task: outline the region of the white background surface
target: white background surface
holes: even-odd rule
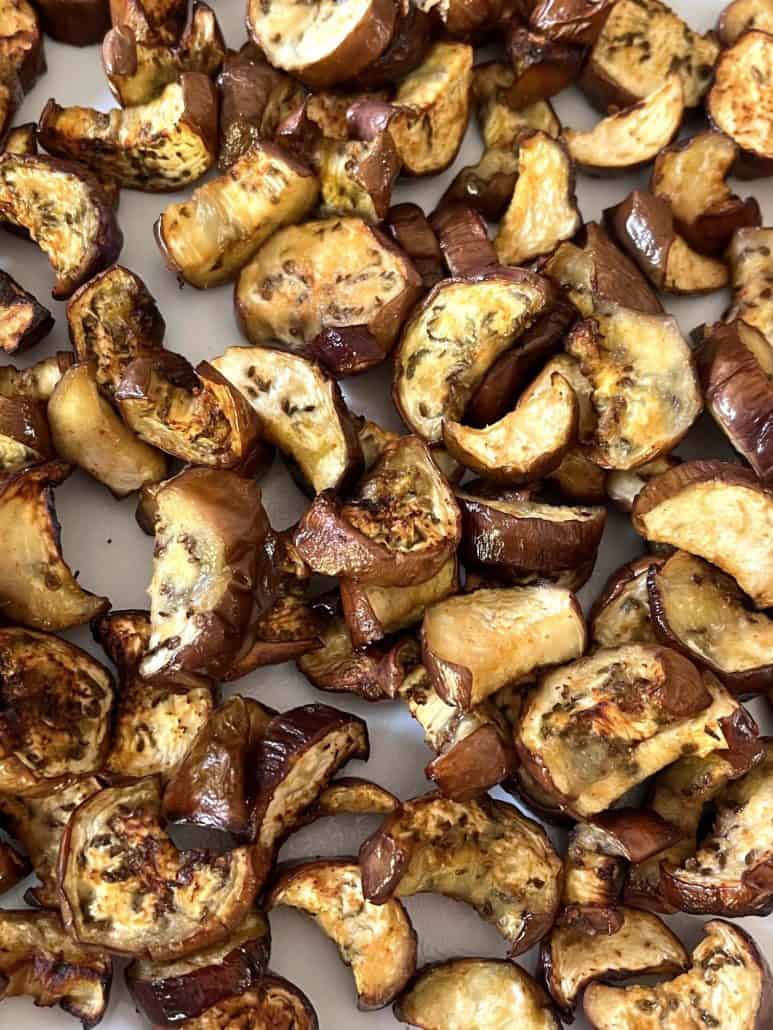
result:
[[[106,489],[78,471],[56,493],[66,559],[88,589],[110,597],[114,608],[146,607],[153,541],[135,525],[133,498],[117,502]],[[183,194],[155,195],[122,190],[118,217],[126,240],[119,261],[143,277],[167,322],[165,347],[185,354],[192,362],[216,356],[229,346],[244,344],[234,320],[231,285],[203,293],[188,286],[180,290],[173,275],[166,270],[153,239],[152,224],[167,203],[180,199]],[[297,672],[292,664],[261,670],[225,690],[250,695],[280,709],[323,700],[367,717],[371,738],[371,761],[349,764],[345,774],[368,776],[406,799],[430,789],[422,771],[429,757],[419,728],[399,702],[372,705],[315,691]],[[306,917],[284,908],[270,914],[273,937],[272,969],[297,983],[314,1002],[323,1030],[384,1029],[397,1026],[390,1010],[366,1014],[357,1012],[351,975],[339,960],[336,949]],[[504,956],[503,939],[465,906],[427,894],[405,902],[418,932],[421,963],[457,955]],[[36,120],[49,96],[64,104],[89,104],[107,111],[113,105],[102,72],[98,47],[74,49],[45,39],[49,70],[26,98],[15,123]],[[0,264],[51,309],[57,320],[53,333],[18,362],[31,363],[58,349],[70,349],[63,304],[50,299],[52,275],[44,255],[29,243],[0,232]],[[325,820],[296,834],[282,850],[282,859],[356,853],[360,840],[378,824],[376,818]],[[623,517],[612,512],[594,576],[580,594],[585,606],[597,595],[610,571],[642,552],[641,542]],[[343,384],[351,406],[391,428],[401,428],[389,398],[390,370],[386,367]],[[300,516],[306,504],[279,459],[263,482],[265,503],[274,527],[284,528]],[[432,181],[401,182],[394,201],[416,200],[429,213],[458,169],[477,160],[482,146],[474,121],[455,166]],[[0,1027],[4,1030],[64,1030],[78,1025],[58,1009],[34,1009],[29,999],[14,999],[0,1003]],[[621,200],[635,184],[634,177],[598,181],[579,174],[577,191],[584,220],[598,219],[604,207]],[[666,298],[666,303],[685,331],[719,316],[730,298],[723,292],[695,300]],[[123,985],[119,960],[108,1013],[102,1025],[107,1030],[132,1030],[148,1025],[135,1010]],[[728,456],[729,451],[705,415],[678,451],[682,455]],[[245,39],[243,0],[211,0],[229,45],[237,49]],[[588,128],[598,116],[573,88],[556,100],[556,108],[565,125]],[[673,0],[672,6],[701,31],[712,27],[720,11],[718,0]],[[773,180],[736,184],[742,195],[754,194],[761,203],[766,224],[773,224]],[[740,920],[773,960],[773,927],[769,918]],[[698,940],[703,918],[683,916],[670,920],[689,948]],[[103,659],[86,629],[65,635]],[[764,730],[773,731],[768,711],[759,701],[749,704]],[[22,889],[1,898],[5,908],[21,904]],[[535,951],[518,959],[530,971],[534,969]]]

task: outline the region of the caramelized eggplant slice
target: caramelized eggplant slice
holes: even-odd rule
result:
[[[262,978],[267,969],[271,942],[270,927],[262,910],[256,907],[248,910],[242,921],[224,940],[179,959],[168,961],[156,961],[149,959],[135,959],[126,970],[127,985],[135,1003],[154,1025],[175,1026],[182,1020],[194,1019],[207,1009],[250,987]]]
[[[500,147],[507,148],[512,152],[515,148],[513,144],[524,130],[538,130],[555,139],[561,134],[561,126],[548,100],[539,100],[524,106],[517,103],[515,85],[515,72],[509,64],[494,61],[474,66],[472,77],[472,90],[476,106],[476,112],[486,148]]]
[[[356,777],[342,777],[332,782],[320,795],[317,802],[309,812],[314,819],[331,816],[351,814],[387,814],[396,810],[401,802],[393,794],[375,783]]]
[[[519,966],[509,961],[493,959],[461,958],[423,966],[394,1007],[395,1018],[402,1023],[428,1030],[444,1030],[475,1026],[480,1030],[510,1030],[517,1027],[523,1030],[559,1030],[560,1024],[547,997],[537,983]]]
[[[748,30],[755,29],[773,33],[773,6],[769,0],[732,0],[723,10],[720,16],[717,29],[720,42],[723,46],[728,47],[734,45],[742,34]]]
[[[773,71],[773,37],[764,31],[752,30],[743,34],[731,48],[722,52],[717,62],[714,78],[706,103],[708,115],[713,125],[728,136],[741,150],[734,170],[743,177],[751,178],[773,174],[773,132],[771,125],[773,110],[767,84]]]
[[[630,513],[638,495],[649,481],[675,467],[681,463],[681,459],[669,454],[655,459],[631,470],[611,470],[607,478],[607,492],[610,500],[623,512]]]
[[[0,271],[0,351],[7,354],[25,350],[36,344],[50,332],[54,324],[54,320],[50,312],[7,273]]]
[[[412,203],[404,203],[392,207],[387,211],[385,227],[401,249],[406,253],[419,274],[426,289],[430,289],[445,277],[444,261],[437,237],[420,207]]]
[[[615,4],[615,0],[539,0],[531,12],[529,22],[534,28],[551,39],[586,45],[595,43],[603,28],[605,22]]]
[[[258,1030],[319,1030],[319,1023],[311,1002],[295,985],[275,975],[264,975],[243,992],[232,995],[207,1009],[198,1016],[177,1024],[181,1030],[232,1030],[240,1025]],[[157,1026],[153,1030],[163,1030]]]
[[[439,893],[472,906],[484,921],[491,923],[508,943],[510,957],[515,957],[533,946],[551,927],[560,899],[562,865],[542,827],[523,817],[514,806],[486,797],[461,803],[430,794],[403,803],[361,847],[359,857],[364,896],[379,905],[394,897],[404,897],[423,892]]]
[[[596,983],[590,985],[584,994],[584,1010],[591,1026],[597,1030],[610,1030],[614,1027],[636,1026],[637,1030],[672,1030],[681,1025],[715,1025],[731,1030],[756,1030],[763,1027],[773,1001],[773,978],[767,963],[751,938],[742,929],[720,920],[710,920],[703,928],[705,936],[692,952],[692,965],[688,972],[657,986],[611,987]]]
[[[655,644],[657,639],[653,623],[648,591],[648,574],[651,569],[659,569],[665,559],[647,555],[624,565],[610,576],[601,594],[591,610],[589,624],[591,640],[596,645],[603,648],[613,648],[625,644]]]
[[[773,230],[766,228],[750,228],[736,231],[727,253],[732,272],[733,304],[725,319],[731,322],[741,321],[759,332],[773,348],[773,306],[769,292],[769,278],[773,273],[773,262],[771,258],[773,242]],[[752,350],[769,373],[773,372],[769,348],[757,345],[744,333],[744,342]]]
[[[360,1012],[386,1007],[401,992],[415,971],[417,944],[415,931],[402,904],[395,898],[377,906],[363,897],[360,873],[356,860],[328,859],[300,863],[280,872],[266,897],[267,910],[282,905],[293,907],[312,917],[321,930],[337,945],[342,961],[352,969]]]
[[[253,776],[254,804],[252,814],[253,837],[268,854],[278,847],[282,839],[302,823],[305,810],[309,808],[343,765],[353,758],[365,761],[369,756],[369,741],[366,723],[356,716],[322,704],[311,704],[292,709],[271,719],[253,753]]]
[[[430,607],[425,614],[422,627],[423,660],[435,688],[446,702],[468,710],[502,687],[530,677],[540,667],[570,661],[583,653],[586,636],[582,614],[574,596],[566,589],[550,586],[481,589],[469,594],[449,598]],[[511,648],[507,642],[518,639],[518,648]]]
[[[48,257],[56,277],[52,295],[55,299],[67,299],[83,283],[116,260],[123,244],[123,237],[117,223],[112,203],[99,180],[81,165],[42,156],[22,156],[6,152],[0,156],[0,221],[26,232]]]
[[[108,114],[84,107],[62,107],[51,99],[41,114],[39,125],[39,138],[42,145],[53,154],[82,162],[99,174],[109,174],[121,187],[156,192],[180,189],[201,177],[214,163],[217,144],[217,98],[213,84],[207,76],[196,72],[182,73],[178,82],[168,84],[160,96],[146,104],[126,109],[115,109]]]
[[[566,42],[555,40],[534,29],[523,27],[512,21],[506,28],[505,45],[514,73],[513,83],[508,92],[511,103],[516,107],[521,107],[549,99],[562,91],[576,79],[580,72],[585,54],[584,49]]]
[[[659,0],[619,0],[610,14],[585,66],[580,85],[593,104],[605,112],[624,107],[644,98],[661,86],[668,76],[677,70],[683,87],[685,103],[688,108],[697,107],[711,83],[713,68],[720,49],[713,33],[702,35],[695,32],[672,10]]]
[[[771,520],[773,493],[762,485],[751,472],[726,462],[712,460],[686,462],[651,480],[637,497],[632,514],[634,529],[649,541],[671,545],[703,558],[733,577],[744,592],[761,608],[769,607],[773,602],[773,524]]]

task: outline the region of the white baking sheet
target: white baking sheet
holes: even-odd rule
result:
[[[144,607],[151,570],[152,540],[136,528],[133,500],[116,501],[105,488],[77,471],[56,493],[65,556],[87,588],[110,597],[115,608]],[[166,347],[195,361],[219,355],[226,347],[244,343],[234,321],[231,286],[205,292],[180,287],[165,267],[153,239],[152,225],[165,205],[183,195],[155,195],[123,190],[118,217],[126,239],[119,261],[143,277],[167,321]],[[429,789],[422,771],[429,756],[419,728],[400,703],[368,705],[355,699],[321,694],[306,683],[291,664],[262,670],[226,689],[257,697],[280,709],[320,700],[331,702],[367,718],[371,737],[371,761],[351,764],[345,772],[367,776],[407,799]],[[314,1002],[323,1030],[386,1029],[396,1025],[390,1010],[366,1014],[356,1011],[352,979],[333,946],[307,918],[282,908],[270,915],[273,936],[272,969],[297,983]],[[406,900],[418,934],[421,962],[457,955],[504,956],[501,937],[462,905],[430,895]],[[25,100],[15,122],[36,120],[49,96],[64,104],[89,104],[106,111],[113,105],[103,77],[98,47],[72,48],[46,40],[48,70]],[[70,349],[63,304],[49,300],[52,276],[45,258],[33,245],[0,232],[0,265],[49,306],[58,321],[49,338],[19,360],[29,364],[58,349]],[[282,851],[282,858],[355,854],[360,841],[378,822],[372,818],[326,820],[295,835]],[[612,570],[641,552],[641,543],[624,517],[611,513],[594,577],[581,596],[587,606]],[[389,396],[389,369],[384,368],[343,384],[352,408],[391,428],[401,428]],[[482,145],[473,123],[455,166],[431,181],[408,181],[396,190],[395,201],[413,200],[430,212],[459,168],[477,160]],[[279,460],[263,482],[265,504],[273,524],[281,529],[299,518],[306,504]],[[65,1030],[77,1025],[58,1009],[36,1010],[27,998],[0,1003],[0,1027],[4,1030]],[[584,220],[598,219],[603,208],[623,198],[637,181],[632,177],[601,181],[578,175],[578,195]],[[725,293],[695,300],[666,300],[685,332],[719,316],[729,299]],[[148,1025],[127,996],[119,962],[104,1030],[134,1030]],[[678,452],[690,456],[726,456],[730,453],[710,420],[704,417]],[[243,0],[212,0],[229,46],[238,48],[245,39]],[[719,0],[673,0],[672,6],[701,31],[712,27],[720,10]],[[570,89],[555,104],[565,124],[587,128],[597,117],[578,92]],[[760,180],[737,187],[758,197],[768,224],[773,224],[773,181]],[[740,920],[773,960],[773,926],[770,919]],[[701,917],[669,919],[690,948],[700,936]],[[773,732],[773,722],[761,701],[749,705],[765,731]],[[65,635],[102,658],[85,628]],[[21,903],[23,888],[1,899],[6,908]],[[535,952],[518,959],[530,971],[534,969]]]

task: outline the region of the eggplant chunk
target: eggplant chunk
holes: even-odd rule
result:
[[[33,156],[38,153],[37,144],[37,126],[35,122],[28,122],[11,128],[0,146],[0,153],[7,153],[22,156]]]
[[[340,767],[353,758],[367,760],[369,753],[369,741],[366,723],[354,715],[320,704],[311,704],[292,709],[274,717],[267,726],[253,753],[253,777],[254,804],[252,814],[253,837],[262,849],[271,852],[279,846],[283,838],[302,824],[305,811],[314,804]]]
[[[773,174],[773,105],[769,84],[773,69],[773,37],[764,31],[752,30],[743,34],[733,46],[721,54],[718,60],[712,86],[707,99],[707,111],[713,125],[728,136],[738,146],[740,153],[735,172],[749,178]]]
[[[603,650],[543,676],[535,692],[528,697],[518,731],[516,744],[523,763],[569,814],[582,819],[604,810],[631,788],[688,752],[701,757],[720,747],[739,705],[709,672],[702,673],[677,652],[659,646],[632,644]],[[565,705],[556,699],[570,697]]]
[[[129,25],[141,41],[172,45],[178,42],[184,30],[187,14],[187,5],[184,0],[109,0],[111,21],[113,25]]]
[[[542,937],[552,925],[560,899],[562,865],[542,827],[522,816],[514,806],[487,797],[461,803],[430,794],[403,803],[361,847],[359,857],[364,896],[379,905],[392,897],[404,897],[424,892],[439,893],[470,905],[505,938],[511,958],[526,951]]]
[[[135,673],[147,648],[150,637],[150,618],[149,611],[138,609],[113,610],[94,619],[91,624],[92,637],[102,648],[110,660],[117,668],[119,677],[122,683]]]
[[[581,323],[573,332],[567,344],[567,352],[579,361],[582,373],[591,380],[593,387],[592,401],[598,420],[589,456],[602,467],[627,470],[643,465],[668,452],[685,436],[702,411],[702,399],[690,349],[673,318],[646,314],[624,308],[612,307],[594,314],[595,321]]]
[[[512,103],[516,106],[526,105],[542,100],[546,100],[561,92],[578,77],[585,55],[585,48],[551,38],[532,27],[524,27],[512,22],[505,29],[505,48],[514,72],[514,81],[508,92]]]
[[[325,215],[356,215],[376,225],[385,218],[389,207],[393,185],[400,171],[400,160],[391,137],[387,131],[377,132],[371,140],[322,140],[315,157],[321,188],[321,212]]]
[[[514,149],[513,144],[524,130],[538,130],[553,138],[560,136],[561,126],[548,100],[538,100],[531,104],[520,105],[513,96],[515,79],[515,72],[509,64],[494,61],[474,66],[472,74],[472,88],[477,117],[486,148],[500,147]]]
[[[0,473],[5,474],[18,472],[25,468],[51,460],[54,453],[48,424],[44,408],[40,403],[20,396],[6,397],[0,395]]]
[[[485,149],[477,163],[463,168],[457,175],[443,196],[441,203],[459,202],[470,207],[489,221],[497,221],[503,217],[510,204],[518,175],[518,155],[511,146],[493,146]]]
[[[769,279],[773,272],[773,262],[771,258],[773,243],[773,230],[766,228],[749,228],[736,231],[727,253],[732,272],[733,304],[726,316],[726,321],[742,321],[759,332],[773,350],[773,306],[769,292]],[[773,365],[770,359],[770,349],[755,347],[755,353],[759,360],[763,359],[767,374],[773,374]],[[751,345],[749,338],[743,336],[747,346]]]
[[[88,592],[81,587],[63,558],[52,490],[69,476],[73,468],[62,461],[49,463],[25,469],[5,478],[0,485],[0,536],[6,549],[4,561],[0,567],[0,607],[5,618],[41,630],[60,630],[83,624],[110,607],[108,599]]]
[[[720,15],[717,28],[719,39],[722,45],[726,47],[734,45],[742,34],[751,29],[758,29],[762,31],[773,32],[773,4],[768,0],[730,0]]]
[[[601,594],[595,603],[590,615],[590,632],[592,643],[603,648],[617,647],[624,644],[655,644],[657,639],[653,623],[648,591],[648,572],[653,568],[657,571],[665,559],[652,556],[645,556],[624,565],[610,576]]]
[[[266,973],[270,952],[271,938],[268,920],[260,908],[254,907],[249,909],[240,923],[221,941],[181,958],[168,961],[155,961],[151,959],[135,959],[126,970],[126,982],[134,1002],[154,1025],[173,1026],[184,1020],[194,1019],[207,1009],[250,987]]]
[[[630,470],[611,470],[607,478],[606,488],[609,499],[615,504],[618,509],[626,513],[630,513],[638,495],[649,481],[681,463],[681,459],[668,454]]]
[[[509,961],[493,959],[459,958],[424,966],[394,1006],[395,1017],[399,1022],[428,1030],[458,1030],[474,1026],[480,1030],[559,1030],[561,1025],[541,987],[519,966]]]
[[[26,232],[47,256],[56,278],[51,295],[56,299],[67,299],[78,287],[117,259],[123,244],[123,237],[116,220],[112,204],[98,179],[81,165],[42,156],[26,156],[7,153],[0,156],[0,220]]]
[[[485,220],[471,205],[450,201],[443,199],[431,216],[430,223],[437,237],[445,263],[452,277],[464,277],[498,265],[496,254],[488,235],[488,230]]]
[[[444,420],[460,421],[467,404],[488,370],[500,355],[511,348],[548,306],[549,287],[545,280],[524,270],[503,268],[484,272],[464,279],[443,281],[436,286],[406,324],[395,358],[393,398],[401,416],[411,430],[433,445],[442,441]],[[475,324],[475,332],[471,332],[471,318]]]
[[[589,985],[584,997],[584,1013],[594,1030],[610,1030],[623,1026],[635,1026],[637,1030],[676,1030],[681,1027],[715,1025],[726,1030],[762,1030],[773,1005],[773,978],[767,963],[750,936],[741,929],[721,920],[712,920],[704,925],[704,937],[693,951],[691,969],[676,978],[656,986],[611,987],[596,983]]]
[[[751,472],[729,463],[714,460],[686,462],[651,480],[637,497],[632,515],[634,528],[649,541],[671,545],[703,558],[733,577],[758,608],[765,608],[773,604],[773,493],[761,484]]]
[[[402,990],[415,971],[417,944],[415,931],[402,904],[394,898],[379,906],[363,898],[360,871],[356,861],[338,859],[304,862],[279,873],[267,896],[266,904],[268,911],[280,904],[293,907],[312,917],[321,930],[335,943],[345,964],[351,967],[357,992],[358,1007],[362,1012],[382,1008],[391,1003]]]
[[[240,649],[252,610],[252,595],[258,584],[261,553],[269,528],[258,485],[234,473],[193,468],[166,482],[156,494],[157,518],[153,576],[149,589],[151,600],[151,630],[149,649],[139,667],[144,679],[165,672],[179,670],[216,676],[226,672]]]
[[[121,187],[156,192],[177,190],[199,179],[214,163],[217,144],[217,99],[213,84],[207,76],[196,72],[185,72],[176,83],[168,84],[160,96],[146,104],[126,109],[115,109],[107,114],[85,107],[62,107],[51,99],[40,116],[39,135],[41,144],[54,155],[82,162],[99,174],[109,174]]]
[[[0,271],[0,351],[10,354],[25,350],[37,343],[49,333],[55,324],[51,313],[7,273]]]
[[[420,278],[407,257],[375,229],[358,217],[322,219],[282,229],[262,245],[250,263],[242,270],[236,288],[237,315],[244,334],[254,345],[276,340],[287,350],[311,356],[316,338],[328,331],[339,336],[338,345],[344,357],[362,350],[371,357],[367,363],[358,362],[358,371],[382,361],[394,344],[405,317],[420,294]]]
[[[236,1027],[254,1028],[258,1030],[319,1030],[319,1023],[314,1009],[308,998],[294,985],[280,977],[272,975],[264,975],[240,993],[234,994],[213,1005],[197,1016],[175,1024],[182,1030],[232,1030]],[[163,1030],[163,1026],[156,1025],[152,1030]]]
[[[343,490],[356,479],[362,469],[362,453],[354,422],[337,384],[319,365],[303,356],[260,347],[232,347],[213,361],[213,366],[247,399],[259,418],[264,438],[279,448],[298,468],[301,476],[316,494],[324,490]]]
[[[163,212],[155,227],[157,241],[168,265],[180,277],[200,289],[220,285],[234,278],[242,267],[252,258],[263,242],[279,228],[298,221],[315,205],[320,186],[311,171],[272,144],[259,143],[230,165],[228,172],[198,188],[190,199],[170,205]]]
[[[401,249],[407,254],[422,280],[423,285],[428,291],[445,277],[444,261],[436,235],[420,207],[412,203],[404,203],[390,207],[386,216],[385,228]]]
[[[38,77],[46,70],[46,63],[41,30],[37,13],[32,5],[26,0],[3,0],[0,10],[0,62],[9,65],[14,69],[25,92],[30,90]]]
[[[446,702],[467,710],[504,686],[530,677],[540,667],[570,661],[583,653],[586,638],[584,621],[576,599],[567,589],[551,586],[480,590],[437,603],[425,612],[422,628],[423,659],[434,687]],[[518,647],[510,647],[509,642],[518,639]]]
[[[19,369],[12,365],[0,365],[0,397],[12,399],[23,399],[40,404],[47,403],[57,383],[73,363],[73,356],[71,352],[60,351],[47,358],[42,359],[25,369]]]
[[[661,0],[623,0],[615,4],[593,48],[580,80],[580,85],[594,104],[604,112],[631,104],[646,97],[659,87],[675,69],[678,73],[683,87],[686,107],[697,107],[711,83],[713,68],[720,48],[712,32],[702,36],[695,32]]]
[[[160,817],[161,798],[159,781],[153,776],[120,786],[103,789],[83,802],[73,814],[62,838],[59,862],[59,886],[63,917],[68,930],[79,942],[121,954],[160,961],[178,958],[223,940],[245,918],[268,871],[268,859],[255,847],[239,847],[222,854],[203,851],[179,851],[167,835]]]

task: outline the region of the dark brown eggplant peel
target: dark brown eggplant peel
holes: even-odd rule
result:
[[[356,859],[323,859],[300,863],[280,870],[267,895],[266,906],[268,910],[283,905],[295,908],[310,916],[327,936],[337,945],[342,962],[351,967],[357,993],[357,1006],[360,1011],[370,1011],[388,1006],[404,988],[415,971],[417,946],[416,935],[409,917],[400,901],[394,898],[380,905],[363,898],[359,866]]]
[[[585,54],[584,47],[574,45],[570,42],[548,37],[540,31],[511,22],[505,29],[505,48],[514,72],[514,81],[508,92],[512,106],[521,107],[549,99],[562,91],[576,79],[580,72]]]
[[[562,864],[541,827],[522,816],[514,806],[486,797],[461,803],[430,794],[403,803],[359,849],[364,897],[380,905],[392,897],[404,897],[424,892],[439,893],[470,905],[505,938],[512,958],[534,945],[552,926],[560,899]]]
[[[417,5],[407,0],[401,0],[397,5],[396,23],[392,37],[387,47],[378,57],[363,68],[356,77],[355,83],[359,89],[374,90],[391,87],[394,82],[403,78],[421,64],[431,44],[433,35],[433,26],[430,16]]]
[[[42,145],[54,155],[82,162],[98,174],[107,174],[116,180],[121,187],[156,192],[177,190],[197,180],[214,164],[217,145],[217,96],[211,80],[200,72],[185,72],[177,82],[168,84],[161,95],[148,103],[125,109],[115,109],[107,114],[85,107],[62,107],[51,99],[41,114],[39,125],[39,138]]]
[[[459,958],[423,966],[394,1006],[395,1018],[401,1023],[427,1030],[442,1030],[449,1027],[475,1026],[479,1030],[504,1030],[509,1026],[533,1030],[559,1030],[561,1025],[546,994],[531,976],[513,962],[499,959]]]
[[[252,611],[253,594],[258,585],[262,550],[269,528],[258,485],[233,473],[206,469],[190,469],[169,480],[156,494],[157,517],[153,576],[149,589],[151,600],[151,633],[148,650],[139,667],[143,678],[178,670],[216,676],[226,672],[241,648]]]
[[[593,982],[584,994],[584,1012],[593,1030],[609,1030],[621,1026],[636,1026],[637,1030],[659,1030],[664,1027],[717,1025],[725,1030],[763,1030],[773,1006],[773,977],[766,961],[750,936],[739,927],[715,918],[704,925],[704,937],[693,951],[691,968],[680,976],[655,986],[612,987]]]
[[[391,89],[381,89],[372,91],[341,92],[340,90],[321,90],[305,95],[293,105],[292,112],[296,114],[302,100],[309,119],[316,124],[323,138],[345,140],[352,138],[352,133],[359,137],[363,134],[353,121],[349,111],[364,101],[376,102],[380,105],[376,110],[383,113],[383,106],[391,97]],[[368,124],[361,127],[364,133],[366,128],[373,130],[372,119],[368,119]],[[367,135],[373,135],[371,130]]]
[[[123,245],[123,237],[111,202],[99,180],[81,165],[45,156],[27,156],[7,153],[0,156],[0,221],[26,232],[47,256],[56,278],[52,293],[54,299],[65,300],[82,284],[116,260]]]
[[[0,271],[0,351],[6,354],[11,354],[28,349],[45,337],[53,328],[54,320],[49,310],[40,304],[32,294],[28,292],[7,273]]]
[[[630,513],[637,497],[651,479],[661,475],[680,464],[682,460],[672,454],[666,454],[634,469],[622,470],[616,469],[610,471],[606,479],[605,488],[607,496],[620,511]]]
[[[430,224],[437,237],[444,260],[452,277],[471,275],[498,264],[496,253],[488,235],[487,225],[483,217],[468,204],[442,202],[430,218]]]
[[[62,556],[59,529],[53,498],[53,489],[70,475],[73,467],[63,462],[49,462],[25,469],[4,478],[0,484],[0,536],[7,546],[7,555],[0,576],[0,607],[6,619],[40,630],[60,630],[83,624],[110,607],[108,599],[91,593],[81,587]]]
[[[187,17],[187,5],[184,0],[109,0],[110,15],[113,26],[122,25],[130,25],[138,39],[144,42],[164,43],[170,45],[177,43],[183,33]]]
[[[771,521],[773,494],[749,471],[731,463],[714,460],[686,462],[651,480],[637,497],[632,514],[634,529],[649,541],[673,546],[703,558],[734,578],[740,587],[760,609],[773,605],[773,525]]]
[[[645,556],[624,565],[611,574],[602,592],[594,604],[589,617],[589,627],[591,640],[594,645],[605,648],[615,647],[625,644],[655,644],[657,639],[651,613],[648,591],[648,574],[651,568],[658,569],[665,559],[654,556]]]
[[[726,254],[732,271],[733,303],[724,320],[731,322],[742,322],[759,332],[769,346],[773,340],[773,306],[768,290],[769,284],[768,280],[773,271],[773,262],[771,258],[773,239],[773,232],[766,228],[738,229]],[[770,349],[754,343],[747,333],[743,335],[746,345],[753,349],[758,359],[770,370]]]
[[[263,242],[279,228],[299,221],[317,202],[319,184],[312,171],[272,144],[259,143],[233,162],[226,173],[198,188],[189,199],[167,206],[155,226],[156,239],[167,264],[181,279],[201,289],[220,285],[233,279],[255,254]]]
[[[143,958],[134,960],[126,970],[126,981],[133,1000],[154,1026],[177,1026],[184,1020],[194,1019],[211,1007],[249,988],[261,979],[266,972],[270,954],[271,938],[269,922],[260,907],[249,908],[242,920],[223,940],[181,958],[164,961]]]
[[[295,985],[277,976],[266,974],[257,980],[244,991],[232,995],[213,1005],[197,1016],[175,1024],[182,1030],[232,1030],[236,1027],[275,1028],[279,1030],[319,1030],[319,1021],[310,1000]],[[163,1030],[164,1024],[155,1024],[152,1030]]]
[[[445,265],[437,237],[422,210],[418,205],[411,203],[401,203],[388,209],[385,221],[385,229],[398,245],[408,256],[421,278],[424,287],[429,290],[445,277]]]
[[[253,753],[251,789],[255,798],[252,813],[252,836],[262,850],[272,853],[286,836],[303,823],[304,812],[313,805],[341,766],[353,758],[367,760],[369,753],[368,728],[363,720],[346,712],[320,704],[310,704],[293,709],[274,717],[267,726]]]
[[[768,176],[773,172],[773,133],[770,128],[771,108],[770,91],[767,84],[773,71],[773,37],[764,31],[753,29],[742,35],[732,47],[722,52],[717,62],[713,82],[706,103],[709,119],[716,128],[727,135],[738,147],[740,152],[734,171],[745,178]]]
[[[489,221],[497,221],[502,218],[511,202],[518,174],[518,153],[510,146],[493,146],[485,149],[477,163],[463,168],[457,175],[443,196],[441,203],[461,203],[470,207]]]
[[[166,833],[160,817],[161,795],[158,778],[150,777],[121,786],[106,788],[82,803],[72,815],[62,840],[59,861],[59,891],[66,928],[80,942],[121,954],[157,960],[176,959],[221,941],[244,920],[268,871],[269,857],[255,846],[239,847],[221,854],[204,851],[178,851]]]
[[[381,586],[408,586],[425,582],[436,574],[455,552],[461,536],[460,513],[449,484],[432,459],[429,449],[417,436],[404,436],[390,444],[359,484],[354,495],[343,503],[329,491],[318,495],[296,529],[294,544],[311,569],[317,573],[352,577],[363,583]]]
[[[513,151],[515,142],[524,130],[539,130],[554,138],[560,135],[561,125],[549,102],[542,100],[523,106],[518,102],[514,68],[509,64],[498,60],[475,65],[472,75],[472,90],[477,116],[485,146],[489,148],[499,147]]]
[[[78,647],[51,635],[15,627],[2,627],[0,632],[0,753],[2,757],[0,781],[1,790],[15,794],[27,793],[39,787],[50,788],[66,778],[99,771],[106,754],[114,694],[112,678],[106,669]]]
[[[46,462],[53,458],[54,451],[45,410],[39,402],[21,396],[7,397],[0,395],[0,473],[5,474],[18,472],[28,467]]]
[[[101,42],[103,37],[110,27],[110,0],[34,0],[44,34],[58,41],[72,46],[87,46]]]
[[[41,29],[35,8],[26,0],[3,0],[0,10],[2,18],[2,35],[0,35],[0,63],[9,65],[15,70],[23,90],[28,93],[38,77],[46,71],[46,63]]]
[[[607,18],[615,4],[615,0],[538,0],[531,12],[529,19],[530,25],[551,39],[586,45],[595,43],[602,30]]]
[[[721,44],[725,47],[732,46],[744,32],[752,28],[764,31],[773,32],[773,10],[767,0],[731,0],[721,12],[717,26],[717,31]]]
[[[521,759],[529,771],[569,814],[581,819],[605,810],[631,788],[685,754],[706,755],[726,743],[725,730],[730,734],[739,705],[708,670],[701,673],[693,664],[676,652],[660,646],[633,644],[602,650],[543,676],[536,690],[528,696],[515,741]],[[556,697],[572,697],[567,706],[558,706]]]

